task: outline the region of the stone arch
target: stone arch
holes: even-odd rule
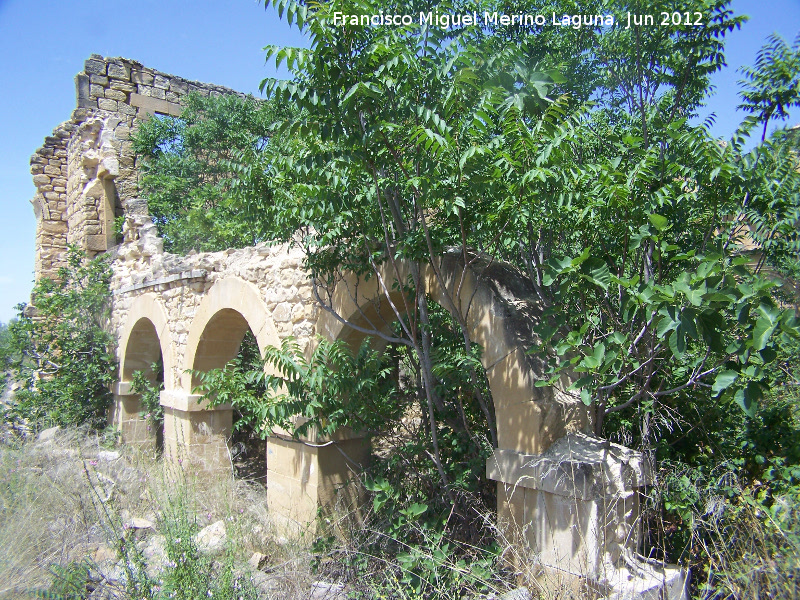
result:
[[[198,382],[188,370],[207,370],[221,367],[236,356],[245,333],[249,327],[257,341],[262,356],[267,345],[279,345],[280,341],[266,304],[262,301],[257,287],[239,278],[231,277],[216,282],[204,297],[191,324],[187,342],[182,381],[182,389],[189,394]]]
[[[424,266],[420,274],[432,299],[443,307],[449,307],[444,294],[450,295],[466,318],[470,340],[483,346],[482,360],[495,404],[499,448],[526,454],[540,454],[567,433],[586,430],[590,422],[589,413],[580,400],[552,387],[536,388],[535,382],[544,378],[545,366],[526,351],[539,340],[535,330],[542,315],[532,284],[511,265],[478,257],[465,269],[461,253],[449,252],[436,261],[442,284],[429,265]],[[397,290],[396,281],[405,282],[410,274],[410,264],[398,261],[396,269],[385,263],[376,276],[366,279],[348,275],[338,282],[332,296],[331,309],[344,320],[362,327],[382,329],[398,318],[389,302],[374,300],[384,297],[384,290]],[[356,346],[365,334],[343,323],[341,319],[326,311],[319,318],[316,331],[330,340],[344,339]],[[403,298],[399,291],[391,291],[390,296],[396,307],[402,310]]]
[[[153,293],[147,293],[135,299],[128,313],[125,328],[120,338],[120,370],[119,381],[129,383],[135,370],[148,370],[151,364],[161,356],[163,361],[165,389],[171,389],[174,385],[175,371],[174,373],[175,361],[172,341],[165,309],[161,299]]]

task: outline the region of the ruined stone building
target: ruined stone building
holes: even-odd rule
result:
[[[137,166],[130,137],[139,122],[154,114],[179,115],[185,94],[218,95],[235,91],[162,73],[131,60],[92,55],[76,78],[77,105],[69,120],[57,126],[30,161],[37,192],[32,202],[37,221],[36,278],[54,276],[65,261],[67,244],[76,244],[91,256],[108,251],[113,269],[111,323],[117,342],[119,370],[111,421],[120,429],[124,443],[147,443],[151,441],[130,384],[134,370],[148,371],[160,356],[164,366],[164,460],[180,461],[185,468],[231,471],[227,443],[233,422],[231,406],[207,407],[193,391],[198,383],[190,371],[221,367],[236,355],[248,327],[261,350],[291,335],[302,345],[312,343],[316,335],[353,342],[359,336],[316,305],[299,250],[283,246],[259,246],[183,256],[167,253],[137,191]],[[510,266],[494,262],[492,267],[474,268],[460,293],[471,300],[468,324],[471,338],[483,347],[483,362],[496,407],[499,447],[487,463],[487,475],[498,484],[498,520],[510,536],[544,567],[591,582],[608,597],[682,598],[685,579],[679,569],[654,566],[636,559],[639,488],[648,483],[649,471],[641,456],[632,450],[584,435],[590,423],[583,403],[552,388],[535,388],[541,369],[525,352],[536,339],[530,315],[539,314],[532,291]],[[294,527],[313,527],[319,510],[356,496],[348,486],[370,453],[369,440],[349,431],[328,440],[271,437],[268,441],[267,504],[274,519]],[[333,305],[338,314],[354,322],[364,317],[364,307],[380,292],[375,278],[360,282],[337,287]],[[460,258],[444,255],[440,267],[450,288]],[[433,300],[448,292],[428,273]],[[124,217],[123,239],[117,240],[115,218]]]

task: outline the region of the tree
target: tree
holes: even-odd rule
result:
[[[458,507],[442,435],[460,444],[476,434],[475,415],[481,416],[489,445],[497,445],[492,405],[466,325],[466,310],[453,295],[438,309],[430,300],[421,271],[436,268],[445,250],[459,255],[464,272],[480,257],[510,262],[529,278],[548,317],[540,329],[542,344],[530,349],[549,361],[553,371],[541,385],[556,385],[564,373],[575,381],[569,390],[593,409],[597,435],[619,434],[645,450],[657,445],[670,458],[700,463],[699,452],[674,450],[701,439],[744,439],[753,423],[764,423],[775,389],[796,380],[798,323],[763,267],[791,263],[797,243],[797,169],[786,133],[746,151],[747,133],[775,112],[754,117],[723,143],[691,120],[710,92],[709,76],[724,65],[724,36],[744,23],[725,0],[703,0],[692,6],[703,16],[702,28],[691,19],[669,27],[586,26],[579,29],[491,24],[481,27],[334,25],[335,12],[351,15],[503,11],[516,14],[542,12],[539,3],[426,2],[404,1],[380,6],[371,0],[336,0],[321,4],[267,0],[309,36],[310,49],[268,47],[268,56],[289,67],[290,80],[267,80],[261,85],[272,101],[296,106],[297,113],[273,131],[292,144],[270,147],[249,169],[265,176],[274,195],[259,217],[266,237],[302,244],[321,307],[332,311],[332,292],[351,272],[370,278],[411,264],[409,278],[385,284],[382,303],[389,303],[397,323],[349,323],[408,356],[407,370],[425,420],[439,483],[432,495]],[[790,89],[797,70],[774,69],[765,57],[752,95],[754,112],[780,89]],[[672,11],[671,4],[616,1],[589,3],[586,10],[612,13]],[[751,257],[739,243],[746,230],[762,247],[761,259]],[[552,1],[546,11],[573,13],[574,3]],[[455,388],[471,396],[471,410],[461,410]],[[302,398],[316,393],[312,386],[298,384]],[[455,372],[462,378],[458,386],[444,385]],[[294,374],[301,380],[312,371],[307,364]]]
[[[18,305],[19,317],[9,324],[12,365],[12,378],[23,385],[16,391],[12,402],[6,409],[5,420],[33,430],[54,425],[87,424],[98,429],[106,426],[106,412],[111,400],[110,388],[115,379],[116,367],[111,334],[106,330],[110,295],[109,287],[110,269],[102,257],[88,262],[83,253],[74,247],[69,247],[66,267],[61,268],[56,279],[41,279],[34,287],[32,294],[33,307]]]
[[[762,143],[766,140],[768,124],[772,118],[783,120],[787,119],[791,108],[800,106],[800,33],[790,48],[779,35],[774,34],[769,37],[766,45],[761,48],[757,55],[754,66],[743,69],[744,80],[740,81],[743,102],[739,107],[754,115],[755,119],[753,123],[763,123],[761,139]]]
[[[321,304],[331,310],[331,290],[347,271],[377,276],[380,266],[403,260],[415,265],[393,310],[401,325],[388,334],[378,326],[370,333],[408,348],[416,364],[442,488],[449,488],[436,435],[449,403],[438,394],[430,311],[419,270],[433,267],[445,249],[456,247],[465,268],[479,253],[510,262],[529,275],[550,320],[541,330],[542,344],[532,350],[551,362],[553,376],[540,384],[557,386],[560,374],[569,374],[574,382],[570,390],[594,410],[596,434],[609,434],[624,426],[639,447],[650,448],[657,442],[652,420],[662,420],[679,438],[704,411],[723,405],[726,422],[741,430],[758,411],[770,389],[793,380],[799,323],[739,245],[745,208],[750,223],[773,222],[780,205],[780,256],[796,243],[796,173],[788,155],[767,142],[752,153],[745,150],[747,123],[726,143],[712,137],[705,126],[690,121],[710,92],[709,76],[724,65],[723,37],[745,21],[731,13],[728,1],[699,2],[704,27],[687,22],[671,27],[589,27],[579,34],[548,32],[539,46],[540,29],[519,27],[333,26],[334,13],[369,14],[389,10],[370,2],[337,1],[318,6],[279,0],[276,8],[309,35],[310,49],[268,47],[268,56],[289,65],[290,81],[265,80],[262,87],[273,98],[299,106],[298,119],[280,129],[303,143],[272,160],[275,187],[286,190],[265,217],[287,233],[302,228],[307,260]],[[401,15],[433,10],[445,13],[493,8],[483,4],[400,2],[390,8]],[[463,310],[452,297],[447,305],[466,356],[473,356]],[[639,9],[638,3],[614,2],[603,6],[618,14]],[[492,432],[492,401],[482,393],[480,405]],[[513,5],[513,12],[537,12],[525,3]],[[481,376],[474,363],[465,366],[475,382]],[[779,84],[771,78],[764,85],[764,98]],[[779,180],[767,170],[779,164]],[[560,50],[544,57],[542,46]],[[650,11],[672,10],[665,2]],[[392,302],[392,289],[380,301]]]
[[[723,352],[707,363],[724,337],[760,351],[778,327],[789,336],[796,326],[766,295],[730,291],[724,303],[704,308],[705,329],[690,313],[709,294],[725,295],[714,278],[733,267],[727,245],[711,258],[718,236],[756,180],[740,168],[741,141],[725,147],[687,120],[709,91],[708,76],[723,65],[721,37],[744,21],[727,10],[727,2],[709,1],[698,7],[708,20],[702,29],[689,22],[673,28],[592,29],[596,46],[586,61],[607,67],[608,78],[596,78],[587,92],[601,99],[593,106],[580,106],[567,97],[549,98],[565,81],[560,74],[530,64],[536,31],[492,36],[481,28],[442,29],[434,27],[331,27],[334,12],[369,14],[369,3],[334,3],[310,8],[284,0],[277,5],[310,34],[311,50],[270,48],[267,54],[288,63],[293,81],[264,81],[264,88],[277,99],[297,104],[303,112],[290,131],[305,138],[302,150],[277,159],[282,185],[291,186],[291,202],[276,204],[269,218],[289,231],[305,225],[307,258],[323,306],[330,304],[330,289],[344,271],[366,273],[383,263],[405,259],[417,264],[407,285],[415,304],[394,307],[403,324],[402,334],[388,341],[409,345],[418,359],[431,415],[442,408],[432,370],[425,292],[418,274],[422,263],[436,270],[435,260],[447,246],[458,246],[466,269],[476,251],[511,260],[529,273],[545,306],[569,309],[552,334],[581,357],[559,362],[555,374],[575,366],[592,371],[575,383],[585,401],[597,406],[597,432],[601,432],[604,416],[644,397],[658,372],[657,397],[709,382],[736,353]],[[672,288],[654,305],[630,311],[629,297],[668,283],[681,283],[685,265],[710,260],[689,296]],[[736,398],[748,411],[757,392],[753,380],[737,377]],[[685,356],[686,335],[704,347],[696,364],[673,369]],[[471,352],[463,311],[452,298],[446,305],[461,330],[466,351]],[[754,317],[747,327],[727,327],[729,313],[740,312],[743,301]],[[464,5],[407,5],[403,11],[458,11]],[[607,395],[628,381],[635,391],[628,397],[614,400]],[[647,359],[655,348],[673,353],[664,371],[661,358]],[[605,352],[610,334],[618,333],[618,352]],[[769,327],[755,317],[758,305],[768,312]],[[490,430],[494,429],[488,400],[482,400]],[[722,277],[728,286],[748,285]],[[683,318],[659,316],[661,310]],[[586,280],[599,287],[586,290]]]
[[[205,97],[190,93],[180,117],[154,117],[140,126],[134,137],[134,147],[141,160],[141,191],[148,201],[148,208],[168,251],[184,253],[190,250],[209,251],[252,245],[264,239],[261,220],[255,217],[271,202],[272,191],[265,184],[263,173],[249,168],[271,142],[270,126],[290,115],[292,111],[275,103],[231,95]],[[248,204],[241,201],[242,193],[249,198]]]

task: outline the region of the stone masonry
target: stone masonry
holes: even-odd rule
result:
[[[114,219],[123,214],[128,200],[137,197],[137,170],[130,136],[137,124],[155,114],[180,115],[182,97],[192,92],[205,96],[228,94],[245,95],[225,87],[188,80],[148,68],[133,60],[92,55],[75,79],[77,106],[69,120],[59,125],[31,158],[31,171],[37,191],[32,202],[37,219],[35,272],[36,278],[55,275],[64,262],[67,244],[76,243],[92,256],[115,245]]]

